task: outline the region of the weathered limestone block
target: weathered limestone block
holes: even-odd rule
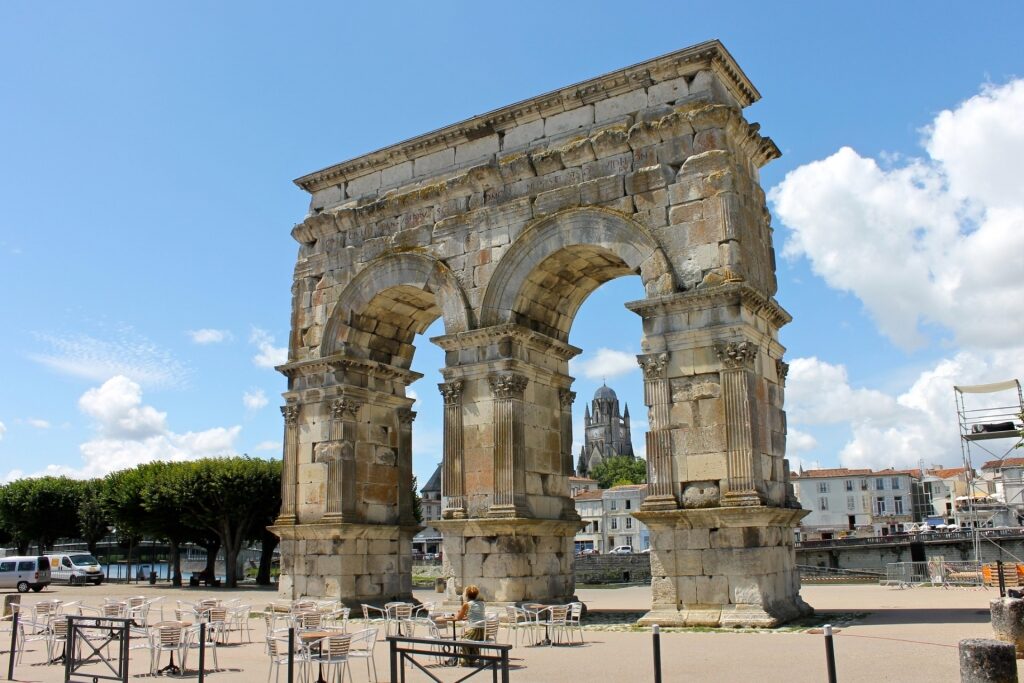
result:
[[[1000,598],[990,601],[990,612],[992,626],[996,639],[1012,644],[1016,649],[1018,656],[1024,655],[1024,600],[1012,598]]]
[[[545,137],[551,137],[572,130],[588,126],[594,123],[594,105],[585,105],[569,111],[562,112],[546,118],[544,122],[544,133]]]
[[[960,683],[1012,683],[1018,680],[1016,659],[1014,646],[997,640],[983,639],[966,639],[959,642]]]

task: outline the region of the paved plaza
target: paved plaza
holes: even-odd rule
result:
[[[838,677],[843,681],[958,681],[957,642],[966,637],[991,637],[987,603],[998,594],[994,589],[961,589],[919,588],[903,590],[867,585],[804,586],[801,594],[824,617],[841,625],[835,639]],[[584,645],[545,647],[517,646],[512,651],[513,664],[512,681],[652,681],[651,630],[630,625],[651,603],[649,587],[580,589],[577,595],[589,605]],[[821,681],[825,679],[824,638],[809,625],[761,631],[665,630],[661,636],[665,681]],[[41,599],[79,600],[98,606],[106,596],[164,596],[165,614],[172,619],[176,599],[195,601],[203,597],[238,598],[257,612],[277,597],[272,590],[245,588],[236,590],[107,585],[96,587],[56,586],[42,593],[22,596],[27,605]],[[238,683],[266,680],[269,668],[263,642],[263,621],[253,618],[253,644],[222,646],[219,653],[220,670],[209,674],[211,682]],[[45,664],[45,647],[34,642],[15,671],[15,680],[54,683],[63,680],[63,667]],[[375,659],[380,681],[388,678],[387,643],[378,642]],[[148,679],[146,655],[138,654],[131,665],[132,679]],[[441,680],[455,680],[469,670],[433,668]],[[352,664],[353,681],[359,683],[368,679],[363,661]],[[417,591],[416,598],[424,602],[440,597],[429,591]],[[409,670],[407,681],[427,680],[423,675]],[[350,621],[349,632],[360,629],[358,620]],[[196,680],[193,670],[183,680]],[[1,658],[6,671],[7,654]]]

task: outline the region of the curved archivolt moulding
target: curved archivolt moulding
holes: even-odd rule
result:
[[[624,275],[640,274],[648,298],[674,293],[675,287],[669,262],[654,236],[644,226],[619,213],[599,207],[562,212],[538,221],[522,233],[503,256],[489,282],[481,311],[481,325],[486,326],[515,322],[567,342],[574,315],[582,303],[601,283]]]
[[[349,356],[377,361],[408,369],[412,359],[412,343],[416,334],[424,332],[437,317],[443,317],[446,335],[470,330],[470,316],[464,293],[457,279],[443,263],[427,255],[415,253],[387,254],[372,261],[356,275],[344,289],[326,325],[320,352],[321,357],[325,358],[341,352]]]

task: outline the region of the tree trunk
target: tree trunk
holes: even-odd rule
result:
[[[278,537],[265,529],[261,530],[261,554],[259,567],[255,582],[259,585],[269,585],[272,583],[271,578],[271,572],[273,557],[273,553],[279,542]]]
[[[182,579],[180,555],[180,542],[176,539],[169,539],[169,546],[171,565],[171,570],[172,576],[171,581],[173,586],[182,587]]]
[[[221,542],[220,538],[216,538],[203,545],[207,552],[207,559],[206,566],[203,573],[211,579],[215,578],[215,568],[216,558],[221,546]]]
[[[27,541],[18,541],[17,544],[18,555],[24,556],[28,554],[29,542]]]
[[[240,548],[242,533],[234,534],[229,522],[222,525],[222,539],[224,544],[225,558],[225,582],[227,587],[233,588],[237,587],[237,559]]]

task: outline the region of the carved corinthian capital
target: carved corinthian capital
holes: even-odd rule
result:
[[[785,384],[789,369],[789,364],[781,359],[776,359],[776,367],[777,373],[779,380],[779,384],[785,385]]]
[[[669,359],[668,354],[663,353],[638,356],[638,362],[643,372],[645,379],[651,380],[664,378]]]
[[[363,404],[350,398],[344,397],[332,401],[331,406],[331,418],[337,420],[344,419],[346,413],[350,414],[354,417]]]
[[[725,369],[748,369],[752,368],[757,354],[758,348],[753,342],[747,341],[742,341],[738,342],[726,342],[715,344],[715,351],[719,359],[722,363]]]
[[[281,407],[280,409],[287,426],[293,426],[297,424],[300,409],[298,405],[289,404]]]
[[[512,398],[520,398],[528,382],[528,378],[519,374],[511,373],[492,374],[488,378],[491,390],[495,398],[503,399]]]
[[[571,391],[566,389],[559,389],[559,398],[561,406],[566,407],[571,407],[575,400],[576,396],[576,392]]]
[[[455,380],[447,383],[438,383],[439,390],[442,395],[444,404],[448,405],[460,403],[463,387],[463,380]]]
[[[401,424],[410,424],[416,419],[417,412],[407,408],[397,410],[398,419]]]

